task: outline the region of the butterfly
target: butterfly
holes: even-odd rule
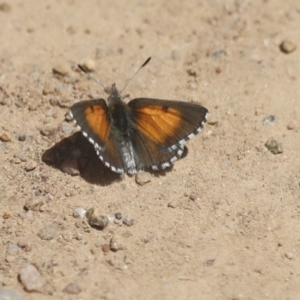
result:
[[[114,83],[109,91],[81,66],[79,68],[103,87],[105,91],[109,93],[107,102],[103,99],[88,100],[78,102],[72,105],[70,109],[70,114],[84,135],[93,145],[97,154],[106,167],[110,168],[114,172],[122,174],[125,173],[134,174],[141,170],[152,168],[154,170],[163,170],[172,166],[175,161],[182,156],[186,142],[200,132],[207,120],[208,114],[208,110],[204,107],[197,104],[180,101],[176,101],[147,98],[137,98],[130,101],[127,105],[121,97],[121,93],[142,68],[151,60],[151,56],[145,62],[131,78],[119,93]]]

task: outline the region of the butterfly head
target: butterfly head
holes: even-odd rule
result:
[[[121,100],[121,97],[116,87],[116,85],[117,84],[113,83],[110,89],[108,89],[109,96],[107,100],[108,104],[108,105],[112,105],[112,104]]]

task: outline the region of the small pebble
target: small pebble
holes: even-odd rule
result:
[[[50,100],[50,104],[54,106],[59,106],[61,108],[68,108],[70,105],[70,92],[65,90],[60,90],[59,93],[58,98],[51,98]]]
[[[198,88],[198,84],[195,82],[189,81],[187,84],[187,89],[192,90],[196,90]]]
[[[66,173],[72,176],[75,176],[80,174],[79,167],[76,159],[71,159],[64,161],[61,166],[61,170]]]
[[[286,252],[285,254],[286,258],[290,259],[291,261],[293,259],[294,255],[292,252]]]
[[[124,257],[124,263],[127,265],[135,263],[134,262],[134,261],[133,257],[129,256],[127,253]]]
[[[211,54],[212,57],[216,59],[216,58],[220,58],[227,55],[227,52],[226,51],[222,49],[223,50],[219,50]]]
[[[9,244],[6,250],[5,257],[5,261],[9,263],[11,263],[15,261],[18,257],[21,252],[21,248],[16,244],[13,243]]]
[[[4,2],[0,4],[0,11],[3,12],[10,12],[11,10],[11,6],[5,2]]]
[[[0,105],[9,105],[11,102],[10,96],[7,91],[3,88],[3,85],[0,90]]]
[[[201,200],[200,197],[199,197],[195,194],[190,194],[189,197],[190,200],[195,201],[200,201]]]
[[[9,219],[12,215],[11,211],[5,211],[2,216],[3,219]]]
[[[55,128],[50,125],[47,125],[43,127],[40,131],[40,132],[43,136],[47,136],[47,137],[51,136],[55,133],[56,129],[57,128]]]
[[[146,244],[150,242],[152,238],[150,237],[143,237],[145,238],[141,238],[141,241]]]
[[[57,235],[59,228],[60,227],[58,223],[54,222],[46,226],[39,231],[38,236],[43,240],[51,240]]]
[[[125,217],[123,220],[123,224],[127,226],[132,226],[134,224],[135,220],[133,218],[129,218]]]
[[[99,215],[101,213],[99,209],[95,208],[91,208],[87,210],[86,214],[86,218],[89,219],[96,215]]]
[[[81,207],[78,207],[74,209],[73,216],[74,218],[78,218],[83,219],[86,215],[86,211],[85,209]]]
[[[115,219],[114,224],[119,225],[117,226],[122,226],[122,224],[121,220],[119,220]]]
[[[71,283],[69,283],[63,290],[63,292],[70,294],[79,294],[82,290],[78,284],[73,282]]]
[[[19,135],[18,138],[18,140],[22,142],[26,140],[27,136],[26,138],[26,135]]]
[[[29,172],[30,171],[34,170],[37,166],[37,163],[36,162],[31,160],[32,161],[27,162],[24,167],[25,171]]]
[[[105,254],[109,253],[110,249],[110,246],[107,244],[103,244],[101,248],[102,248],[103,253]]]
[[[191,69],[187,69],[187,74],[192,77],[197,77],[197,72],[195,70]]]
[[[24,206],[24,209],[28,211],[29,210],[35,211],[39,211],[41,207],[44,203],[41,199],[37,197],[32,197],[34,198],[27,199]]]
[[[206,123],[212,126],[218,125],[218,121],[213,119],[211,120],[210,120]]]
[[[53,93],[54,90],[53,87],[52,83],[48,82],[47,81],[44,85],[42,93],[43,95],[47,95]]]
[[[277,154],[283,153],[283,148],[282,144],[277,141],[273,139],[269,139],[265,144],[265,147],[272,153],[276,155]]]
[[[89,72],[93,72],[95,70],[96,64],[94,60],[90,59],[85,59],[85,60],[82,64],[83,68],[87,71]]]
[[[46,117],[51,118],[54,116],[54,108],[52,107],[48,109],[45,114]]]
[[[107,262],[110,266],[114,266],[116,263],[115,259],[112,258],[112,259],[107,260]]]
[[[26,154],[22,151],[20,151],[14,154],[14,158],[16,158],[23,162],[27,161],[27,159]]]
[[[292,52],[296,50],[297,46],[295,43],[289,40],[283,40],[280,45],[280,49],[283,53],[287,54]]]
[[[32,247],[25,242],[20,241],[17,243],[18,247],[20,247],[23,251],[27,252],[30,252],[32,249]]]
[[[36,30],[32,27],[28,27],[27,30],[28,33],[32,33]]]
[[[113,223],[115,220],[115,214],[111,214],[107,215],[109,222]]]
[[[122,218],[122,214],[121,213],[117,213],[116,212],[115,217],[117,220],[121,220]]]
[[[258,116],[262,114],[263,112],[262,108],[259,107],[255,109],[255,115]]]
[[[11,138],[9,134],[5,132],[4,132],[0,134],[0,141],[6,142],[10,142],[11,140]]]
[[[55,74],[62,75],[60,76],[65,76],[69,75],[71,70],[70,69],[69,65],[65,63],[61,62],[59,63],[58,63],[53,67],[52,72]]]
[[[77,30],[71,25],[67,27],[66,30],[68,34],[72,35],[76,34]]]
[[[215,70],[216,74],[220,74],[222,71],[223,70],[219,67],[216,67]]]
[[[65,114],[65,121],[70,122],[73,120],[73,119],[70,114],[69,112]]]
[[[121,240],[120,236],[116,235],[114,235],[111,239],[109,244],[110,250],[115,252],[119,250],[122,250],[123,248],[121,241]]]
[[[180,207],[181,201],[180,199],[176,199],[172,200],[172,201],[168,203],[168,207],[175,208],[177,208],[179,205]]]
[[[46,284],[46,280],[42,277],[40,273],[34,265],[27,265],[27,266],[21,269],[19,275],[20,280],[24,287],[26,291],[32,292],[33,291],[37,291],[41,290],[44,285]]]
[[[88,221],[90,225],[98,228],[102,230],[103,229],[108,226],[109,221],[107,217],[108,216],[96,216],[98,217],[94,217],[88,220]]]
[[[295,121],[291,121],[287,126],[287,129],[290,130],[294,130],[296,127],[296,122]]]
[[[6,150],[6,143],[1,141],[0,142],[0,151],[3,152]]]
[[[72,128],[69,123],[65,122],[63,122],[61,128],[63,133],[68,134],[70,134],[73,129]]]
[[[99,215],[98,210],[93,208],[91,208],[86,212],[86,216],[88,220],[88,223],[92,226],[101,229],[101,230],[105,228],[109,224],[109,220],[107,216],[101,215]]]
[[[16,164],[20,164],[21,162],[19,158],[15,158],[11,161]]]
[[[138,172],[135,178],[137,184],[141,185],[142,186],[151,181],[151,175],[149,173],[145,172]]]
[[[278,121],[278,119],[275,115],[272,115],[265,117],[262,122],[264,126],[270,125]]]
[[[15,291],[15,290],[2,287],[0,287],[0,299],[3,300],[25,300],[25,299],[22,295]]]

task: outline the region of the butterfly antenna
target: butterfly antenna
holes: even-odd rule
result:
[[[123,88],[119,93],[120,96],[121,94],[130,83],[137,75],[139,73],[141,69],[147,65],[151,59],[151,57],[149,57],[140,67],[127,82]]]
[[[105,86],[99,81],[95,78],[86,70],[85,70],[83,66],[79,65],[78,64],[79,69],[87,75],[98,84],[103,88],[106,93],[110,93],[109,92]]]

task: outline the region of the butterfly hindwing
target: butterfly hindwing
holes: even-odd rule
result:
[[[114,133],[110,132],[104,148],[103,149],[99,149],[95,148],[96,152],[99,157],[103,162],[106,167],[108,167],[113,171],[117,173],[121,173],[121,174],[125,172],[126,168],[122,154],[122,150],[119,145],[118,141],[115,137]]]
[[[183,151],[183,146],[175,149],[169,149],[164,147],[160,144],[151,139],[146,135],[136,126],[135,133],[135,138],[132,142],[133,148],[134,150],[137,170],[141,170],[151,168],[154,170],[165,169],[169,167],[182,155]]]

